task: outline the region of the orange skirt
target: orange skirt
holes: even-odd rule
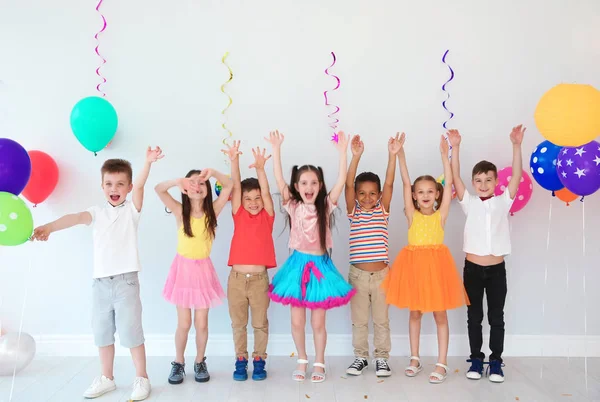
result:
[[[400,308],[407,308],[412,311],[430,312],[437,311],[443,311],[457,308],[469,303],[465,289],[449,249],[443,245],[417,246],[407,246],[400,251],[382,285],[385,292],[387,303]]]

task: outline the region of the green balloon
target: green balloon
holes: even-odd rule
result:
[[[112,139],[117,131],[118,121],[117,114],[113,106],[107,100],[94,96],[82,99],[75,105],[71,113],[70,120],[71,129],[78,140],[86,149],[93,152],[97,152],[105,148]]]
[[[0,245],[5,246],[14,246],[22,244],[28,241],[33,232],[33,221],[31,212],[23,200],[13,194],[6,192],[0,192]]]

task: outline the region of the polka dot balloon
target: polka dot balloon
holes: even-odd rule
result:
[[[522,177],[513,203],[510,210],[511,215],[523,209],[530,199],[533,191],[533,187],[532,180],[524,170],[522,176]],[[512,178],[512,167],[507,167],[498,171],[498,183],[495,189],[495,195],[498,196],[502,194],[506,191],[511,178]]]
[[[4,192],[0,192],[0,245],[5,246],[15,246],[25,243],[30,237],[33,231],[33,220],[30,210],[22,199],[10,193]]]
[[[553,192],[562,189],[564,186],[559,178],[557,170],[557,161],[561,147],[553,144],[549,141],[544,141],[537,146],[531,154],[530,163],[530,172],[537,183],[543,188]]]

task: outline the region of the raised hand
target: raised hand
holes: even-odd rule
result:
[[[364,151],[364,144],[361,139],[359,135],[355,135],[352,137],[351,144],[351,151],[353,156],[361,156]]]
[[[513,144],[517,145],[521,145],[524,135],[526,128],[523,127],[523,125],[519,125],[515,127],[513,127],[513,128],[510,135],[510,139]]]
[[[176,181],[178,187],[182,193],[187,195],[189,191],[197,191],[199,190],[199,186],[189,178],[181,178]]]
[[[441,134],[440,145],[440,151],[442,155],[446,155],[447,157],[449,150],[449,143],[447,139],[442,135]]]
[[[238,156],[242,154],[239,150],[240,145],[241,141],[239,140],[234,140],[233,144],[231,147],[228,143],[227,145],[226,143],[227,149],[222,149],[221,151],[228,156],[231,161],[233,161],[238,158]]]
[[[349,139],[343,131],[337,132],[338,136],[338,140],[336,144],[336,147],[340,153],[344,153],[347,152],[348,142],[349,144]]]
[[[204,170],[203,168],[198,178],[200,182],[205,182],[207,181],[212,177],[214,173],[213,169],[209,168],[205,168]]]
[[[405,135],[403,132],[400,136],[400,133],[396,133],[395,137],[390,137],[389,141],[388,142],[388,152],[395,155],[399,153],[403,146],[405,139]]]
[[[283,133],[281,133],[277,130],[270,132],[269,137],[265,137],[265,140],[269,142],[273,147],[280,147],[283,142],[285,137],[284,137]]]
[[[262,169],[264,169],[267,160],[271,158],[271,155],[265,156],[266,152],[265,148],[263,148],[261,152],[260,147],[256,147],[256,149],[252,148],[252,152],[255,159],[255,162],[249,166],[249,168]]]
[[[454,147],[459,146],[461,142],[461,136],[458,130],[454,129],[452,129],[447,132],[448,140],[449,141],[451,146]]]
[[[48,225],[44,225],[34,229],[32,236],[30,238],[31,241],[37,240],[40,241],[47,241],[51,232],[49,227]]]
[[[146,161],[150,163],[153,163],[163,158],[164,156],[160,147],[158,146],[154,149],[153,149],[149,146],[146,151]]]

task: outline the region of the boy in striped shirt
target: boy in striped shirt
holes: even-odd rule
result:
[[[390,202],[392,198],[396,156],[400,149],[397,136],[388,140],[388,161],[385,180],[382,191],[379,175],[369,172],[364,172],[356,176],[358,165],[364,149],[364,145],[359,136],[355,135],[351,141],[352,159],[348,169],[345,192],[348,217],[350,221],[349,256],[350,263],[349,282],[357,291],[351,301],[352,335],[355,359],[346,372],[351,375],[361,375],[363,370],[367,368],[369,355],[368,332],[369,315],[372,316],[374,331],[374,345],[375,369],[377,377],[386,377],[392,375],[388,362],[391,342],[388,313],[388,306],[381,284],[389,270],[388,243],[388,230]]]

